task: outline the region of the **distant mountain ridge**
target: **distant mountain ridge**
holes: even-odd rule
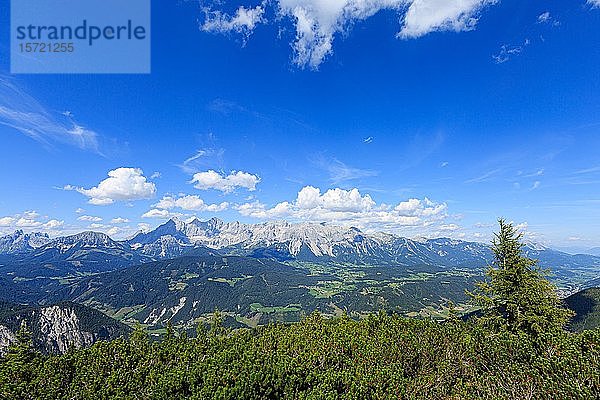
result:
[[[174,218],[147,232],[140,232],[126,241],[115,241],[105,234],[94,232],[84,232],[51,240],[41,234],[24,234],[20,232],[0,238],[0,242],[5,244],[0,250],[0,272],[13,273],[17,276],[34,277],[76,275],[114,270],[150,261],[179,257],[194,251],[213,251],[225,255],[232,255],[288,261],[406,266],[428,265],[450,268],[456,267],[483,268],[491,262],[493,255],[488,244],[444,238],[428,239],[411,239],[383,232],[366,233],[355,227],[345,227],[324,223],[292,223],[284,221],[275,221],[253,224],[237,222],[225,222],[217,218],[201,221],[197,219],[187,222]],[[559,280],[568,280],[577,274],[581,275],[580,281],[599,278],[600,257],[588,255],[572,255],[554,250],[535,244],[529,244],[524,248],[526,256],[540,260],[541,267],[552,268]]]
[[[73,235],[55,238],[35,247],[28,246],[25,251],[0,253],[0,272],[17,274],[19,276],[31,278],[40,277],[77,275],[107,271],[125,267],[150,260],[149,258],[133,250],[127,243],[114,241],[107,234],[95,232],[86,231]],[[8,236],[0,238],[0,241],[8,241]],[[30,237],[38,237],[42,234],[30,234]]]
[[[277,221],[254,224],[235,222],[226,223],[216,218],[205,221],[193,220],[187,223],[173,218],[150,232],[138,234],[126,242],[132,247],[149,256],[177,256],[185,252],[181,248],[202,246],[230,253],[259,256],[263,255],[284,259],[297,259],[307,261],[318,259],[346,262],[378,262],[408,264],[419,262],[430,262],[441,257],[446,257],[445,262],[455,256],[453,248],[457,248],[483,260],[489,258],[488,245],[443,238],[414,240],[386,233],[365,233],[354,227],[345,227],[322,223],[291,223],[284,221]]]
[[[28,233],[24,233],[23,230],[18,230],[11,234],[0,237],[0,253],[9,254],[14,254],[30,252],[34,249],[42,246],[50,241],[48,234],[36,232]]]

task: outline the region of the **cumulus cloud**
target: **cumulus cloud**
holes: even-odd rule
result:
[[[63,226],[64,222],[65,221],[53,219],[43,224],[43,227],[47,229],[55,229],[60,227]]]
[[[478,14],[484,6],[495,3],[495,0],[414,0],[411,3],[404,17],[403,27],[398,35],[403,38],[414,38],[422,36],[434,31],[442,31],[446,30],[458,32],[470,30],[474,28],[478,20]]]
[[[11,226],[16,222],[14,217],[7,216],[5,217],[1,217],[0,220],[0,226],[5,227]]]
[[[151,209],[145,213],[140,217],[145,218],[158,218],[165,219],[180,215],[181,214],[173,214],[168,211],[169,210],[163,209]]]
[[[5,77],[0,76],[0,124],[10,127],[33,139],[48,145],[54,142],[59,142],[77,146],[82,149],[98,152],[98,137],[97,133],[76,122],[71,112],[54,113],[47,110],[40,103],[12,81]]]
[[[232,31],[243,34],[247,38],[259,23],[264,22],[263,15],[265,10],[262,5],[260,5],[253,8],[248,8],[241,6],[237,9],[234,15],[230,16],[219,11],[212,11],[209,9],[204,9],[205,15],[204,23],[201,26],[201,30],[209,32],[216,32],[223,33]]]
[[[101,217],[85,215],[83,215],[77,218],[77,219],[81,221],[98,222],[102,221],[102,219]]]
[[[325,58],[333,53],[333,43],[335,38],[348,32],[353,24],[371,17],[382,10],[390,10],[396,14],[401,24],[398,37],[407,39],[419,37],[435,31],[461,31],[474,29],[480,12],[485,5],[494,4],[497,0],[317,0],[278,0],[272,3],[264,2],[254,8],[239,7],[233,15],[225,15],[220,11],[205,11],[205,21],[201,24],[202,30],[217,32],[239,32],[248,37],[257,24],[267,22],[265,15],[265,8],[269,3],[274,5],[275,21],[292,21],[296,35],[292,44],[294,52],[294,63],[300,67],[318,68]],[[221,5],[215,1],[216,6]]]
[[[348,212],[359,212],[368,211],[376,205],[369,195],[362,196],[356,188],[349,190],[337,189],[330,189],[321,195],[320,189],[311,186],[307,186],[299,191],[296,201],[296,206],[300,209],[308,209],[321,208],[333,211]]]
[[[157,203],[153,205],[154,208],[168,210],[175,208],[179,208],[183,210],[192,211],[201,211],[217,212],[226,210],[230,203],[224,202],[217,204],[206,204],[203,199],[196,195],[185,195],[179,197],[169,196],[165,196]]]
[[[254,191],[256,189],[256,185],[260,182],[260,178],[256,175],[241,171],[233,171],[228,175],[220,174],[213,170],[209,170],[204,172],[199,172],[194,174],[190,183],[193,183],[195,188],[202,190],[215,189],[227,193],[231,193],[237,188],[244,188],[250,191]]]
[[[137,226],[139,230],[145,233],[146,233],[152,230],[152,226],[150,224],[146,223],[138,223]]]
[[[378,204],[367,194],[363,195],[358,189],[345,190],[337,188],[321,193],[320,189],[310,186],[306,186],[299,191],[295,200],[291,202],[284,201],[270,208],[258,201],[242,204],[235,207],[240,214],[244,216],[261,219],[279,219],[286,218],[294,220],[318,222],[328,222],[353,225],[364,229],[397,231],[409,228],[418,228],[429,227],[437,223],[439,228],[448,216],[446,204],[433,202],[428,199],[410,199],[394,205]],[[446,230],[454,229],[454,225],[445,225]]]
[[[594,7],[599,7],[600,9],[600,0],[589,0],[586,2]]]
[[[21,213],[9,216],[0,217],[0,227],[6,230],[10,230],[27,228],[34,229],[38,231],[52,231],[57,229],[64,225],[64,221],[55,219],[51,219],[47,216],[43,216],[35,211],[25,211]]]
[[[111,223],[115,224],[119,224],[126,223],[130,222],[130,220],[126,218],[118,217],[111,219]]]
[[[38,221],[34,218],[32,218],[25,216],[21,216],[23,217],[18,218],[15,223],[15,226],[28,228],[37,227],[42,225],[42,222]]]
[[[108,172],[108,177],[102,181],[96,186],[89,189],[68,185],[63,188],[66,190],[74,190],[88,197],[88,203],[95,205],[106,205],[114,203],[116,201],[127,201],[145,199],[153,197],[156,191],[155,184],[148,181],[144,175],[142,170],[138,168],[128,168],[122,167]]]

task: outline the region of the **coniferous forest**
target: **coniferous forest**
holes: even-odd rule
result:
[[[486,278],[470,295],[480,311],[466,316],[452,315],[442,323],[427,319],[412,319],[380,312],[358,321],[345,316],[329,320],[314,312],[296,324],[272,324],[252,329],[229,329],[224,327],[217,311],[210,326],[200,324],[194,338],[169,326],[161,341],[152,340],[139,326],[130,336],[57,355],[43,355],[34,351],[26,325],[19,332],[17,342],[0,361],[0,397],[8,399],[86,399],[90,398],[157,399],[193,398],[198,399],[374,399],[397,398],[438,399],[476,398],[495,399],[591,399],[600,397],[600,329],[572,333],[565,328],[573,313],[563,307],[554,289],[534,261],[523,256],[521,238],[512,225],[500,220],[500,230],[492,243],[496,261],[489,268]]]

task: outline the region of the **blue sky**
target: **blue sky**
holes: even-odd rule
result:
[[[53,236],[89,229],[108,232],[118,239],[157,225],[173,215],[253,222],[275,219],[337,223],[413,236],[442,236],[488,241],[497,217],[503,216],[522,226],[533,240],[564,248],[588,248],[600,245],[600,8],[585,0],[565,1],[401,0],[366,2],[358,0],[275,0],[259,3],[152,2],[152,73],[147,75],[9,75],[9,29],[2,29],[0,40],[0,233],[21,229],[47,231]],[[8,1],[2,0],[0,27],[9,26]]]

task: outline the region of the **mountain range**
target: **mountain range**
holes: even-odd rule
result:
[[[297,320],[302,314],[317,310],[331,314],[347,311],[360,314],[382,308],[393,309],[408,315],[442,316],[448,301],[466,306],[465,290],[482,277],[485,268],[494,257],[487,244],[445,238],[411,239],[381,232],[367,233],[355,228],[322,223],[292,223],[280,221],[251,224],[228,222],[213,218],[207,221],[171,219],[150,232],[140,232],[127,240],[117,241],[102,233],[88,232],[51,239],[42,234],[18,232],[0,238],[0,300],[43,305],[69,300],[87,305],[131,324],[139,323],[158,328],[170,320],[187,327],[205,318],[216,308],[222,309],[233,322],[251,326],[271,320]],[[590,286],[600,278],[600,257],[588,255],[571,255],[531,243],[523,248],[527,256],[538,260],[541,267],[548,268],[563,297]]]

